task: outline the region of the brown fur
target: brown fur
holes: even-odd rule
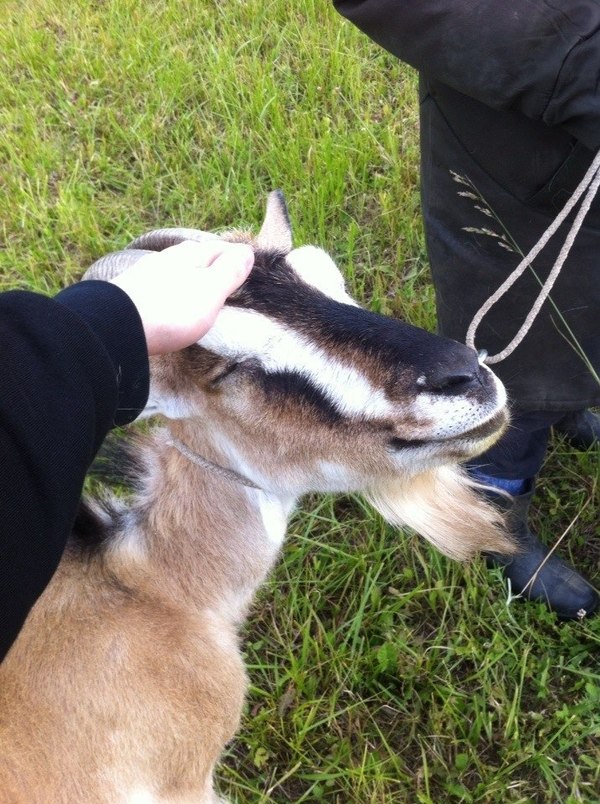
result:
[[[237,645],[236,628],[250,601],[251,590],[262,580],[276,553],[261,543],[261,529],[245,502],[246,491],[193,467],[174,450],[164,447],[147,455],[150,467],[149,483],[159,482],[142,497],[136,516],[142,536],[138,544],[130,544],[126,533],[102,553],[85,558],[73,547],[65,555],[59,570],[0,669],[0,801],[30,804],[121,801],[139,789],[149,790],[160,801],[212,801],[212,771],[224,745],[238,727],[245,689],[245,674]]]

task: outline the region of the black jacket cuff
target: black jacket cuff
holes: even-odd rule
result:
[[[142,411],[147,401],[149,390],[149,365],[147,347],[142,322],[136,307],[128,295],[119,287],[109,282],[94,280],[87,280],[71,286],[60,292],[54,299],[80,317],[102,343],[113,365],[118,386],[118,403],[114,418],[114,426],[124,425],[133,421]]]

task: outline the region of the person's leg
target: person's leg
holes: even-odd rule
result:
[[[436,297],[437,323],[440,334],[463,342],[475,314],[499,287],[545,231],[576,186],[593,157],[563,133],[521,118],[513,113],[494,110],[434,82],[421,81],[421,196],[427,250]],[[600,405],[600,329],[597,322],[600,311],[600,195],[590,210],[552,291],[552,302],[545,303],[521,344],[506,358],[492,367],[506,386],[511,404],[520,409],[560,411],[565,415]],[[511,290],[490,309],[479,326],[475,338],[476,346],[492,355],[505,348],[526,319],[563,243],[559,233],[535,259],[534,270],[526,271]]]
[[[427,248],[435,290],[439,332],[462,342],[475,313],[519,263],[519,251],[527,252],[539,238],[585,171],[590,157],[575,147],[568,136],[505,112],[494,111],[434,82],[421,81],[421,193]],[[576,617],[581,610],[589,613],[598,607],[598,595],[580,575],[553,555],[547,559],[533,583],[527,584],[549,552],[528,528],[528,513],[536,478],[543,461],[551,427],[558,429],[567,414],[598,403],[600,387],[572,345],[574,339],[595,367],[598,363],[597,230],[591,227],[580,231],[575,250],[552,292],[559,311],[547,304],[514,354],[492,367],[506,386],[512,406],[525,410],[559,412],[517,415],[509,432],[493,450],[475,461],[481,482],[511,492],[513,497],[488,492],[506,512],[509,526],[521,547],[521,553],[509,562],[493,555],[489,561],[502,567],[515,592],[544,601],[562,617]],[[486,316],[476,335],[477,346],[493,354],[504,348],[524,321],[540,288],[534,272],[526,272],[515,287]],[[536,259],[536,275],[546,278],[560,243]],[[581,265],[590,266],[583,292]],[[590,210],[593,219],[600,211]]]

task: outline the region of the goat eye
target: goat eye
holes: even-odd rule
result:
[[[238,368],[240,364],[235,362],[231,362],[226,366],[212,379],[211,384],[216,385],[220,383],[228,377]]]

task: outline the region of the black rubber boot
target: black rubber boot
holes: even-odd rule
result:
[[[506,512],[509,527],[521,549],[520,554],[510,557],[490,553],[485,557],[489,566],[501,566],[505,577],[511,580],[511,592],[522,594],[525,599],[543,602],[562,619],[582,619],[596,611],[600,603],[600,597],[588,581],[553,553],[536,573],[549,551],[529,529],[527,519],[533,491],[510,499],[494,494],[489,494],[489,498],[499,507]]]
[[[570,444],[576,449],[581,450],[586,450],[595,445],[600,445],[600,416],[588,409],[584,409],[566,415],[554,425],[554,430],[561,435],[565,437]]]

